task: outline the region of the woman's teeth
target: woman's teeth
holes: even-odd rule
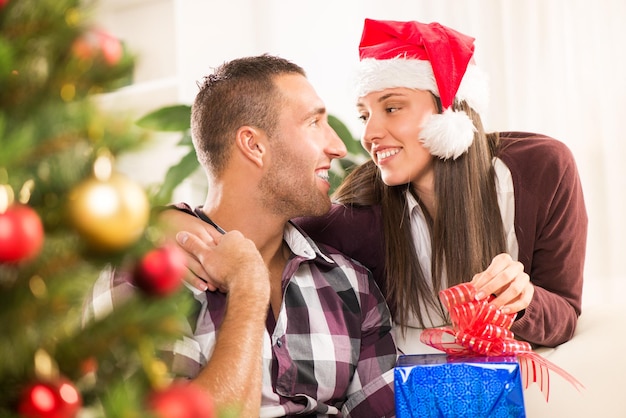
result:
[[[383,159],[388,158],[400,152],[400,149],[396,149],[389,149],[379,152],[376,153],[378,161]]]

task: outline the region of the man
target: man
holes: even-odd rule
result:
[[[184,204],[179,207],[206,222],[206,232],[179,232],[176,239],[185,250],[200,255],[196,261],[204,268],[208,291],[194,289],[196,301],[202,304],[192,339],[186,339],[174,348],[173,371],[195,380],[209,391],[219,406],[237,408],[241,417],[298,415],[379,417],[394,416],[392,372],[396,357],[389,311],[368,270],[330,248],[317,245],[288,220],[295,217],[324,215],[330,208],[328,172],[332,160],[346,155],[345,146],[328,124],[325,107],[299,66],[278,57],[264,55],[234,60],[223,65],[206,78],[192,107],[192,134],[198,158],[208,177],[208,193],[204,206],[193,209]]]

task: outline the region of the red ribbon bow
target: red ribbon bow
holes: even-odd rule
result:
[[[442,327],[423,330],[420,338],[422,342],[451,355],[472,355],[476,354],[488,356],[516,356],[520,365],[522,379],[525,389],[534,381],[538,384],[547,401],[549,397],[549,370],[556,372],[569,382],[578,390],[584,387],[580,382],[564,370],[535,353],[528,342],[515,340],[510,328],[515,318],[515,314],[505,314],[489,303],[493,297],[479,301],[475,299],[475,287],[469,283],[463,283],[441,291],[439,295],[442,302],[450,314],[452,327]]]

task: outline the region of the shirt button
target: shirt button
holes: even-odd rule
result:
[[[282,342],[279,338],[279,340],[277,340],[276,344],[278,348],[281,348],[282,346]]]

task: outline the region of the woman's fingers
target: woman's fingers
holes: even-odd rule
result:
[[[517,273],[515,265],[511,265],[512,260],[508,254],[500,254],[494,258],[486,270],[474,276],[471,283],[473,284],[476,290],[476,299],[481,300],[488,297],[493,294],[497,295],[499,290],[507,285],[508,281],[514,277]]]
[[[534,293],[534,287],[530,282],[528,284],[516,299],[510,301],[504,305],[500,307],[501,311],[506,314],[509,313],[514,313],[518,312],[527,308],[531,301]],[[495,300],[492,302],[496,302]]]
[[[522,272],[509,282],[508,286],[504,287],[491,302],[495,306],[501,308],[504,313],[510,313],[517,312],[524,309],[529,305],[534,293],[534,288],[527,274],[522,271]]]
[[[211,282],[210,278],[206,270],[198,258],[199,254],[203,250],[201,246],[194,247],[186,246],[180,242],[178,235],[179,231],[185,231],[185,237],[191,234],[195,235],[202,241],[208,243],[213,243],[216,237],[220,235],[214,228],[196,217],[175,209],[163,210],[159,216],[159,222],[166,241],[171,242],[175,242],[183,251],[185,255],[188,271],[183,280],[193,287],[203,291],[208,290],[213,291],[217,290],[215,284]]]
[[[212,281],[209,274],[205,268],[205,261],[209,259],[210,246],[215,244],[213,237],[208,232],[204,240],[195,235],[184,231],[176,233],[176,240],[179,246],[183,249],[187,259],[188,274],[183,278],[187,283],[196,288],[203,291],[207,290],[212,291],[218,290],[219,285]]]
[[[505,313],[512,312],[516,312],[526,308],[531,301],[534,289],[529,277],[523,270],[523,265],[519,262],[515,261],[507,254],[500,254],[493,259],[491,264],[485,271],[474,276],[472,280],[477,292],[476,299],[481,300],[495,294],[495,298],[490,303],[497,307],[502,309]]]
[[[208,277],[208,275],[200,273],[195,273],[201,270],[204,272],[200,265],[196,261],[195,266],[191,266],[188,264],[187,268],[187,272],[183,279],[187,283],[193,287],[199,290],[204,291],[208,290],[211,291],[216,291],[215,286],[209,285],[208,280],[203,277]]]

